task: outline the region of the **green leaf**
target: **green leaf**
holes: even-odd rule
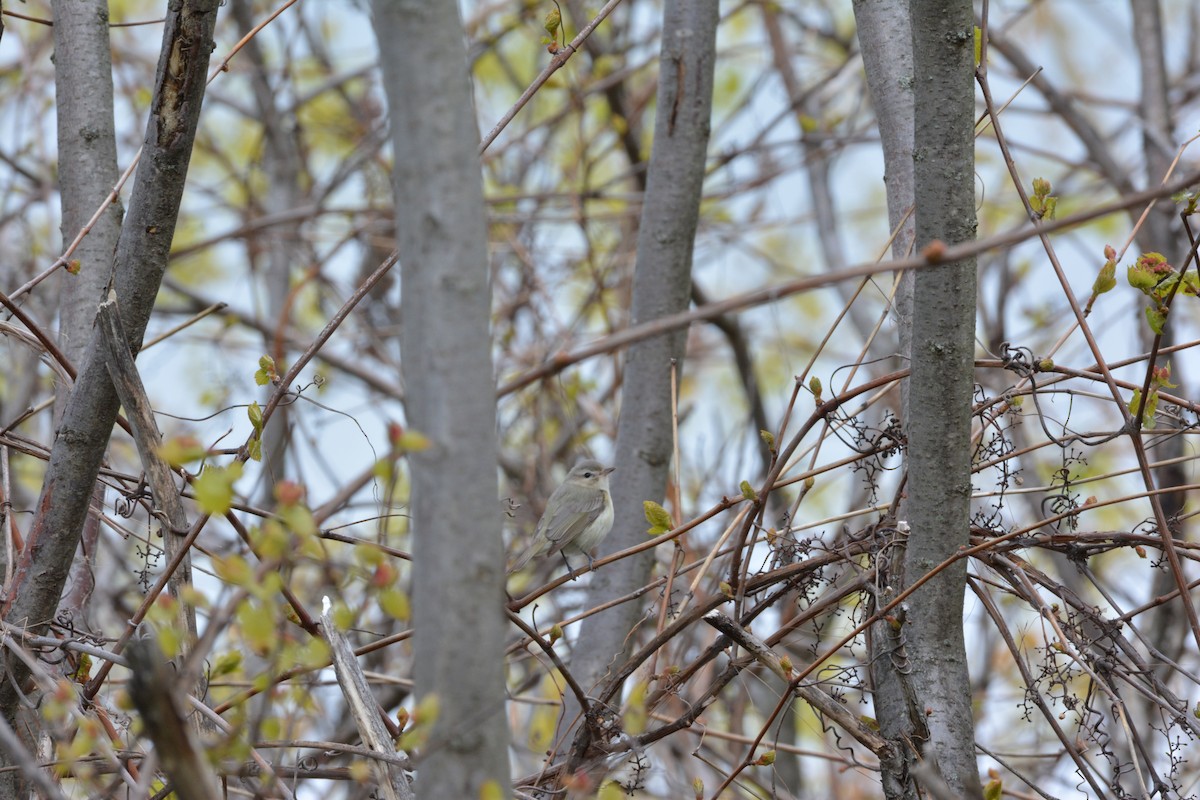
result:
[[[1160,276],[1149,270],[1134,265],[1127,268],[1127,280],[1132,287],[1146,293],[1157,285]]]
[[[1002,794],[1002,782],[997,779],[993,779],[984,787],[983,796],[985,800],[1001,800]]]
[[[253,427],[256,432],[261,432],[262,428],[263,412],[257,401],[253,401],[247,408],[248,417]]]
[[[262,444],[261,437],[256,435],[256,436],[249,440],[247,444],[247,452],[251,460],[257,462],[261,462],[262,458]]]
[[[193,436],[185,435],[172,438],[163,443],[159,450],[159,454],[172,468],[177,468],[187,463],[201,459],[206,455],[207,449]]]
[[[1194,296],[1200,296],[1200,275],[1195,272],[1187,272],[1183,279],[1184,283],[1180,290],[1182,294]]]
[[[1166,320],[1166,313],[1163,312],[1152,306],[1147,306],[1145,310],[1147,321],[1150,327],[1155,334],[1159,335],[1163,334]]]
[[[981,28],[978,26],[974,26],[973,34],[974,42],[974,64],[977,68],[981,62],[983,38]]]
[[[419,452],[428,449],[431,445],[431,441],[425,436],[419,432],[410,429],[405,431],[397,437],[394,444],[395,448],[398,452]]]
[[[760,437],[767,445],[769,449],[774,450],[775,448],[775,436],[769,431],[764,429],[760,431]]]
[[[261,386],[278,379],[278,373],[276,365],[274,361],[270,356],[264,355],[258,360],[259,368],[254,375],[256,384]]]
[[[389,460],[381,459],[375,462],[372,471],[374,477],[385,482],[390,482],[393,475],[393,463]]]
[[[1150,390],[1142,420],[1143,427],[1149,429],[1155,427],[1155,417],[1160,394],[1155,390]]]
[[[290,551],[292,547],[291,537],[278,520],[268,518],[262,525],[251,530],[250,535],[255,551],[262,560],[282,560]]]
[[[332,621],[338,630],[343,631],[349,630],[355,623],[355,616],[352,610],[345,603],[338,602],[334,607],[330,615]]]
[[[213,555],[211,559],[213,569],[217,576],[224,582],[237,587],[246,587],[255,581],[254,571],[243,556],[232,554],[228,556]]]
[[[1143,408],[1141,389],[1135,389],[1128,406],[1130,412],[1135,418],[1140,415],[1142,427],[1149,429],[1155,428],[1155,415],[1159,398],[1157,390],[1151,390],[1147,401]]]
[[[645,518],[649,522],[651,526],[647,531],[649,535],[656,536],[669,531],[673,528],[673,521],[669,513],[660,505],[654,501],[646,500],[643,504]]]
[[[297,503],[284,506],[279,509],[279,515],[281,519],[291,530],[304,536],[314,536],[317,532],[317,527],[311,512],[305,505]]]
[[[758,497],[757,493],[748,481],[744,480],[739,485],[743,498],[752,502],[757,501]]]
[[[556,8],[548,12],[544,19],[544,30],[553,37],[557,32],[561,24],[561,15],[558,9]]]
[[[596,796],[596,800],[627,800],[629,795],[623,786],[615,780],[607,780],[601,787]]]
[[[1108,292],[1116,286],[1115,273],[1116,263],[1112,260],[1108,260],[1102,267],[1093,285],[1092,289],[1093,295],[1099,295]]]
[[[255,652],[262,654],[272,652],[277,639],[273,616],[268,609],[251,602],[243,602],[237,609],[236,617],[244,639]]]
[[[648,687],[646,681],[640,681],[634,685],[628,697],[623,715],[624,731],[629,734],[635,736],[645,731],[648,719],[648,714],[646,706],[646,698]]]
[[[158,642],[164,656],[169,659],[173,659],[182,652],[183,640],[179,625],[174,625],[163,625],[158,627]]]
[[[232,650],[219,655],[213,662],[212,666],[209,672],[209,679],[226,676],[234,673],[242,666],[242,654],[240,651]]]
[[[397,620],[406,621],[411,618],[411,607],[408,596],[401,590],[397,588],[390,588],[379,592],[378,599],[380,608],[386,613]]]
[[[233,485],[242,476],[243,466],[241,462],[233,462],[227,468],[208,466],[194,481],[193,490],[197,502],[205,513],[223,515],[231,509],[233,501]]]

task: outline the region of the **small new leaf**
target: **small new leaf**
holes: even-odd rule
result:
[[[225,468],[209,466],[194,480],[193,488],[197,502],[205,512],[215,515],[223,515],[230,510],[233,500],[233,485],[241,476],[244,466],[239,462],[234,462]]]
[[[159,450],[159,454],[171,467],[176,468],[180,467],[187,463],[201,459],[206,455],[207,450],[194,436],[185,435],[169,439],[163,443]]]
[[[270,356],[265,355],[259,358],[259,367],[254,376],[256,384],[261,386],[278,381],[279,377],[276,365],[274,361]]]
[[[1115,288],[1116,284],[1115,274],[1116,262],[1113,258],[1109,258],[1103,265],[1094,282],[1091,295],[1084,310],[1085,317],[1089,314],[1097,298],[1101,295]],[[1111,251],[1112,247],[1106,247],[1106,252]]]
[[[242,652],[235,650],[231,650],[220,655],[214,660],[209,672],[209,678],[222,677],[235,673],[242,666]]]
[[[747,480],[743,480],[739,485],[743,498],[752,502],[757,501],[758,496],[755,490]]]
[[[253,401],[247,408],[248,417],[252,425],[255,432],[261,432],[262,428],[263,415],[262,410],[257,401]]]
[[[247,561],[238,554],[224,556],[214,555],[211,560],[213,570],[220,579],[226,583],[238,587],[245,587],[255,580],[254,571]]]
[[[646,500],[643,504],[645,518],[651,524],[646,533],[652,536],[657,536],[671,530],[673,526],[673,522],[669,513],[660,505],[654,501]]]
[[[395,449],[399,452],[419,452],[428,449],[431,445],[431,441],[425,436],[417,431],[409,429],[400,434],[398,438],[395,442]]]
[[[378,598],[380,608],[392,618],[402,621],[408,621],[411,617],[411,606],[407,594],[401,590],[393,587],[381,591]]]
[[[1155,415],[1159,398],[1159,394],[1156,387],[1149,392],[1146,402],[1142,403],[1142,394],[1140,389],[1135,389],[1129,404],[1129,412],[1136,418],[1140,416],[1142,428],[1151,429],[1155,427]]]
[[[634,685],[627,699],[623,719],[625,732],[631,735],[637,735],[645,731],[648,719],[648,713],[646,705],[646,698],[648,687],[647,682],[641,681]]]
[[[1167,316],[1165,310],[1152,306],[1145,307],[1145,313],[1148,324],[1152,331],[1157,335],[1163,334]]]
[[[1049,195],[1052,189],[1050,182],[1043,178],[1034,178],[1033,183],[1033,195],[1029,198],[1030,207],[1039,218],[1054,219],[1056,211],[1057,197]]]
[[[556,8],[548,12],[544,19],[544,30],[552,37],[556,36],[561,24],[561,12]]]

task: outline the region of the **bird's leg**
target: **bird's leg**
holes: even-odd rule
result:
[[[562,555],[564,562],[567,565],[572,581],[576,580],[577,575],[574,569],[566,555],[565,552],[560,550],[560,554]]]

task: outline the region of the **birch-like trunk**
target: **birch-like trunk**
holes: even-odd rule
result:
[[[922,269],[915,276],[910,386],[907,413],[907,520],[911,528],[904,557],[904,585],[909,585],[937,567],[969,541],[971,485],[971,414],[974,377],[976,262],[970,259]],[[915,129],[914,152],[916,243],[922,249],[938,239],[948,245],[971,240],[976,236],[974,145],[974,23],[971,0],[913,0],[909,10],[913,36]],[[900,609],[901,633],[910,667],[905,678],[910,698],[914,741],[922,748],[924,761],[944,780],[954,796],[977,797],[982,793],[976,761],[970,685],[963,634],[963,613],[966,561],[960,559],[915,593]]]
[[[410,457],[412,492],[409,512],[414,544],[413,592],[415,675],[418,704],[436,695],[438,712],[422,754],[417,784],[418,796],[432,798],[477,798],[489,782],[507,797],[510,788],[504,668],[504,558],[497,490],[495,385],[490,340],[491,289],[478,135],[457,4],[434,0],[401,3],[378,0],[373,5],[395,157],[393,185],[401,266],[402,355],[408,424],[429,438],[431,447]]]
[[[688,309],[691,290],[691,269],[710,127],[718,3],[714,0],[668,0],[665,6],[654,139],[638,236],[631,319],[634,325]],[[644,500],[662,501],[672,454],[671,370],[682,371],[686,331],[681,330],[633,345],[626,356],[616,448],[616,469],[611,480],[615,512],[614,530],[601,546],[601,552],[614,552],[645,540]],[[570,667],[586,692],[603,680],[611,667],[620,663],[632,644],[628,635],[643,612],[636,604],[625,603],[584,620]],[[654,555],[648,551],[614,568],[601,569],[593,575],[588,606],[597,605],[635,590],[648,582]],[[580,711],[568,694],[563,724],[570,724]]]

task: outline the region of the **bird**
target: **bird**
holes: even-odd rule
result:
[[[531,541],[506,573],[510,575],[522,569],[532,557],[561,554],[573,580],[578,576],[566,555],[582,554],[587,558],[590,571],[594,564],[591,552],[609,532],[613,523],[613,508],[609,487],[609,476],[615,468],[606,466],[593,459],[582,459],[574,465],[561,485],[551,494]]]

